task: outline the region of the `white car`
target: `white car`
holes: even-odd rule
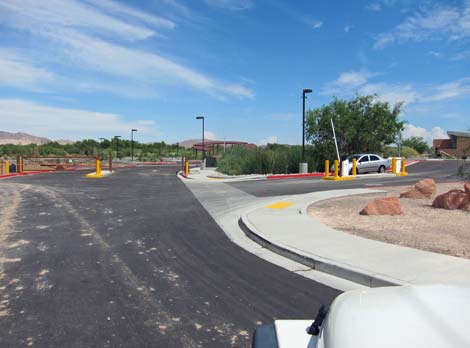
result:
[[[381,156],[374,154],[355,154],[350,156],[346,159],[348,162],[348,171],[351,176],[352,173],[353,159],[356,159],[356,169],[357,167],[356,174],[362,174],[372,172],[384,173],[391,165],[390,161],[381,157]],[[334,165],[331,168],[332,172],[334,169]]]
[[[424,285],[420,286],[398,286],[349,291],[338,296],[328,308],[322,306],[315,320],[277,320],[271,325],[262,325],[257,328],[254,335],[252,348],[399,348],[457,348],[470,347],[470,286],[434,285]]]

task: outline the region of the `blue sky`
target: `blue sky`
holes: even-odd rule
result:
[[[243,140],[259,144],[273,142],[296,144],[301,142],[301,90],[306,87],[314,90],[307,101],[307,107],[317,107],[330,102],[334,96],[348,98],[356,94],[378,94],[381,99],[392,103],[405,101],[403,118],[409,122],[404,136],[443,137],[446,130],[464,130],[470,127],[470,1],[358,0],[354,1],[300,0],[148,0],[144,1],[90,0],[0,0],[0,130],[26,132],[55,139],[72,139],[110,137],[114,135],[130,136],[130,128],[138,128],[136,138],[142,141],[160,141],[175,142],[200,136],[200,124],[194,116],[205,115],[207,138]]]

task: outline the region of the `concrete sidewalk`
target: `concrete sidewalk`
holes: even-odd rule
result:
[[[261,180],[273,180],[272,177],[276,180],[314,178],[321,180],[323,174],[319,173],[297,174],[278,174],[280,175],[266,174],[234,175],[228,175],[217,172],[216,168],[211,168],[201,169],[198,167],[190,168],[190,170],[188,178],[200,181],[211,182],[216,181],[225,183],[246,181]],[[390,173],[369,173],[367,174],[359,174],[354,177],[355,180],[359,180],[381,178],[393,178],[397,176]],[[303,174],[306,177],[302,177]]]
[[[272,198],[269,203],[264,202],[247,212],[241,214],[240,225],[247,235],[262,246],[314,269],[367,286],[438,283],[470,284],[470,260],[390,244],[359,237],[332,229],[316,221],[307,215],[306,209],[310,204],[322,200],[346,195],[376,192],[381,192],[376,190],[353,189],[318,192],[293,196],[284,196],[279,199]]]
[[[266,180],[266,175],[253,174],[249,175],[234,175],[236,176],[226,175],[216,171],[216,168],[212,168],[200,169],[199,167],[190,168],[189,177],[187,178],[193,179],[198,181],[211,182],[211,181],[226,182],[246,181],[255,180]]]

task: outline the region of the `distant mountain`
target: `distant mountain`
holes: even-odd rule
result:
[[[17,145],[38,144],[43,144],[47,143],[51,141],[50,139],[44,137],[40,137],[21,132],[15,133],[0,131],[0,144],[12,144]]]

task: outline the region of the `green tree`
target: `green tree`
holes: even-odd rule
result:
[[[407,146],[416,150],[419,154],[428,153],[430,152],[430,148],[424,138],[414,136],[403,140],[402,143],[403,146]]]
[[[403,103],[398,103],[391,107],[389,103],[378,100],[377,96],[358,96],[348,101],[336,98],[329,104],[313,110],[308,111],[306,122],[306,136],[308,141],[314,145],[316,162],[320,163],[325,159],[331,159],[336,158],[336,154],[331,125],[331,120],[334,121],[340,155],[350,155],[355,153],[368,152],[379,153],[387,145],[395,143],[397,137],[404,127],[404,122],[399,120],[399,116],[402,110]]]

